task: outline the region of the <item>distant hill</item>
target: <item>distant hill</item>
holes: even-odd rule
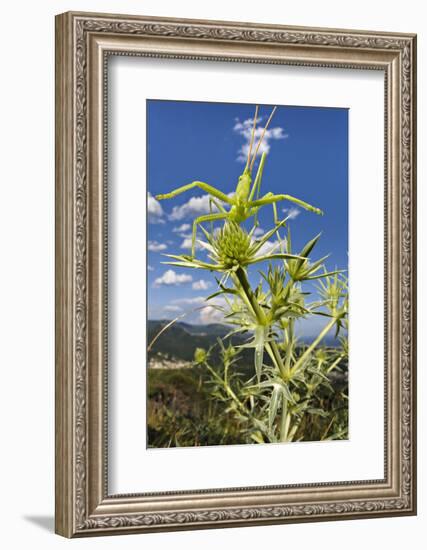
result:
[[[176,322],[165,330],[155,342],[148,354],[150,358],[160,353],[170,358],[174,358],[188,361],[192,361],[195,349],[199,347],[201,348],[208,349],[217,343],[218,338],[224,338],[231,329],[227,326],[220,324],[197,325],[181,322]],[[155,337],[169,322],[168,320],[148,320],[148,333],[147,341],[151,342]],[[244,339],[233,337],[233,343],[242,343]]]
[[[161,358],[171,361],[188,363],[193,360],[195,349],[199,347],[207,350],[214,346],[211,355],[211,363],[219,363],[219,346],[217,345],[218,338],[223,339],[230,331],[230,327],[219,323],[203,325],[195,325],[183,322],[175,322],[162,333],[154,343],[148,354],[148,361]],[[148,320],[148,330],[147,341],[149,344],[170,321],[168,320]],[[241,359],[242,363],[253,364],[253,358],[254,350],[250,348],[246,348],[241,350]],[[240,345],[244,343],[248,340],[248,334],[243,335],[234,335],[228,340],[235,345]],[[332,336],[328,336],[321,342],[325,345],[333,347],[339,343]],[[304,342],[303,338],[300,342]]]
[[[223,337],[230,331],[230,327],[226,325],[218,323],[209,324],[205,325],[196,325],[184,322],[177,322],[176,324],[192,335],[208,336]],[[164,323],[166,321],[161,321]]]

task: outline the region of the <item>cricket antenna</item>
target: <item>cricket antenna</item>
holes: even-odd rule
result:
[[[250,144],[248,152],[247,162],[245,168],[245,170],[249,169],[250,163],[250,159],[252,151],[252,148],[254,140],[256,127],[257,122],[258,112],[259,107],[257,104],[255,111],[255,113],[251,135]]]
[[[252,171],[259,148],[262,142],[269,125],[275,112],[277,108],[275,105],[269,117],[261,135],[257,145],[253,156],[250,165],[250,171]]]

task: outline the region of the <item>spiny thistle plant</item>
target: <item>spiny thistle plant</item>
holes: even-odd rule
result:
[[[193,182],[167,194],[156,196],[158,200],[168,199],[193,188],[200,188],[208,193],[218,212],[194,219],[191,255],[169,255],[168,264],[183,268],[203,270],[217,273],[217,289],[205,301],[222,313],[225,323],[230,326],[229,334],[216,344],[220,349],[222,367],[216,369],[210,359],[213,350],[196,349],[194,363],[208,372],[207,383],[211,400],[223,404],[225,412],[235,418],[240,430],[240,440],[259,443],[311,440],[343,439],[347,437],[348,412],[346,384],[342,382],[348,359],[347,329],[348,294],[347,279],[341,270],[327,271],[324,264],[326,257],[312,261],[310,257],[320,237],[316,236],[296,253],[292,249],[291,233],[288,226],[289,218],[278,220],[276,202],[288,200],[315,214],[322,214],[321,210],[291,195],[275,195],[270,192],[258,199],[266,154],[262,154],[253,185],[252,173],[258,151],[275,110],[271,114],[255,148],[254,144],[258,114],[258,106],[255,114],[246,166],[231,197],[203,182]],[[323,328],[309,344],[300,342],[296,335],[296,324],[318,315],[325,320]],[[274,226],[260,238],[255,238],[259,209],[272,204]],[[253,375],[244,381],[236,366],[244,348],[253,348]],[[260,278],[256,287],[250,286],[249,269],[256,264],[261,264]],[[340,343],[339,347],[328,347],[322,344],[326,336],[333,328]],[[207,254],[207,260],[196,256],[196,241]],[[253,217],[253,228],[248,232],[242,224]],[[232,346],[230,338],[237,335],[242,343]],[[196,240],[199,226],[205,238]],[[313,300],[311,289],[317,282],[317,292]],[[216,222],[222,223],[221,227],[213,227]],[[285,227],[287,236],[280,236]],[[262,251],[268,246],[268,254]]]

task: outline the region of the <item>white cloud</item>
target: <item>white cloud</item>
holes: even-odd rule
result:
[[[154,286],[157,287],[164,285],[169,286],[176,286],[187,283],[192,282],[192,276],[185,274],[178,274],[173,270],[169,269],[160,277],[156,278],[154,282]]]
[[[180,306],[174,305],[167,305],[162,309],[166,312],[178,312],[182,311],[182,308]]]
[[[192,247],[192,238],[191,234],[190,236],[183,235],[184,239],[180,246],[180,248],[185,249],[191,249]],[[195,242],[195,249],[198,250],[203,248],[197,240]]]
[[[227,302],[221,297],[216,297],[206,302],[206,297],[201,296],[190,298],[173,299],[173,304],[180,305],[184,308],[186,306],[198,309],[200,308],[200,312],[199,316],[195,321],[203,324],[207,324],[220,322],[224,322],[224,316],[222,312],[217,310],[214,306],[224,306]]]
[[[164,212],[160,203],[152,196],[150,192],[148,193],[147,210],[149,223],[165,223],[165,220],[163,218]]]
[[[214,307],[209,305],[203,308],[200,312],[200,323],[204,324],[219,323],[224,323],[224,316],[223,312],[219,310]]]
[[[195,290],[206,290],[211,286],[211,282],[201,279],[192,283],[192,289]]]
[[[193,218],[204,214],[215,213],[219,211],[213,203],[210,203],[210,195],[206,194],[198,197],[192,197],[185,203],[179,206],[174,206],[171,213],[168,218],[173,221],[179,221],[188,218]],[[231,192],[226,195],[231,198],[235,192]],[[221,200],[215,199],[217,203],[224,204]],[[184,227],[190,224],[184,224],[180,227]],[[185,232],[185,229],[181,230]]]
[[[253,233],[254,238],[255,237],[263,235],[266,232],[260,227],[256,227]]]
[[[174,206],[171,213],[169,217],[171,221],[172,220],[180,220],[191,217],[196,217],[200,215],[218,211],[212,203],[211,207],[209,202],[210,196],[208,195],[204,195],[199,197],[192,197],[185,203],[179,206]]]
[[[238,152],[237,161],[246,162],[249,150],[251,136],[254,120],[253,118],[249,118],[243,121],[236,119],[236,121],[233,130],[244,138],[244,142]],[[264,152],[268,154],[270,150],[270,141],[282,139],[289,137],[284,133],[284,129],[280,127],[274,127],[266,130],[264,137],[257,154],[260,155]],[[258,126],[255,131],[255,136],[252,154],[254,153],[256,145],[263,131],[263,126]],[[258,117],[257,124],[258,124],[262,121],[262,117]]]
[[[261,247],[257,253],[258,256],[262,256],[267,255],[271,253],[281,253],[282,251],[281,247],[279,246],[279,242],[278,240],[272,241],[269,240],[264,243]],[[285,240],[281,242],[285,245]],[[284,245],[283,250],[285,250],[285,246]]]
[[[184,233],[191,229],[191,225],[187,223],[185,223],[181,225],[172,229],[172,232],[179,233]]]
[[[147,268],[149,272],[150,271],[154,271],[154,267],[153,267],[150,265],[149,264]]]
[[[278,251],[278,246],[276,249],[277,242],[269,241],[268,241],[262,245],[257,254],[257,255],[261,256],[270,254],[273,250],[274,248],[274,251]]]
[[[283,208],[282,210],[286,215],[287,218],[291,220],[295,219],[301,212],[301,211],[299,208],[295,207],[291,207],[289,208]]]
[[[205,302],[206,298],[202,296],[197,296],[199,297],[177,299],[173,300],[174,305],[175,304],[190,305],[197,305],[202,303]]]
[[[164,250],[167,249],[167,245],[163,243],[160,243],[156,241],[148,241],[148,250],[152,252],[159,252]]]

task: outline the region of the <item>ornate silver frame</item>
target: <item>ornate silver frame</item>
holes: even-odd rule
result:
[[[56,17],[56,425],[56,532],[66,537],[203,528],[406,515],[416,514],[416,361],[416,260],[415,130],[416,110],[416,36],[410,34],[302,28],[227,22],[187,20],[85,13],[66,13]],[[112,495],[107,494],[105,327],[105,212],[105,62],[107,55],[130,55],[222,61],[373,69],[385,72],[386,254],[386,418],[385,479],[368,481],[150,494]]]

